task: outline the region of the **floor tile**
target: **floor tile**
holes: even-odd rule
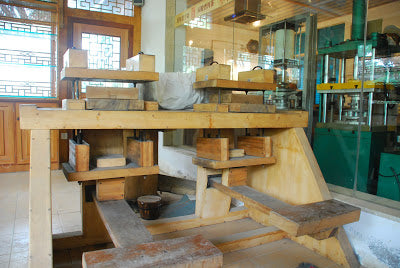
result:
[[[10,258],[10,262],[27,262],[28,260],[28,251],[23,251],[19,252],[14,252],[12,253]]]
[[[0,263],[0,268],[8,268],[9,266],[9,262],[3,262],[5,263]]]
[[[14,234],[12,245],[12,253],[16,253],[26,251],[27,253],[29,246],[29,234],[25,233],[17,233],[19,234]]]
[[[55,194],[55,201],[58,213],[60,214],[62,213],[79,212],[80,210],[80,195],[78,192],[74,191],[70,191],[66,192],[62,192]]]
[[[10,258],[10,254],[1,255],[0,253],[0,265],[2,264],[6,264],[8,265]]]
[[[28,267],[28,262],[26,261],[18,261],[14,262],[10,262],[9,267],[10,268],[24,268]]]
[[[18,194],[16,208],[15,218],[25,218],[29,216],[29,193],[25,192],[22,192]]]
[[[0,220],[0,236],[7,235],[11,235],[13,234],[14,226],[14,219],[9,219],[5,220]]]
[[[11,252],[12,238],[14,237],[11,235],[4,235],[0,236],[0,255],[9,255]]]
[[[29,234],[29,218],[25,217],[27,218],[19,218],[15,220],[14,230],[14,234],[21,233]]]

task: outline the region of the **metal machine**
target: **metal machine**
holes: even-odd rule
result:
[[[389,37],[383,34],[373,33],[364,45],[363,37],[365,21],[365,0],[353,0],[353,9],[352,40],[337,45],[319,49],[318,53],[323,59],[323,83],[317,85],[317,93],[321,93],[321,101],[319,113],[319,121],[314,133],[314,152],[327,182],[333,184],[349,188],[354,188],[354,174],[357,174],[357,190],[373,194],[377,193],[379,162],[381,153],[388,147],[393,146],[393,139],[397,127],[398,105],[400,101],[400,88],[393,75],[399,72],[400,68],[392,62],[397,60],[391,56],[400,50],[399,46],[391,46],[388,41]],[[346,68],[348,61],[353,61],[353,79],[346,79]],[[361,127],[360,141],[358,141],[358,129],[359,123]],[[357,167],[357,148],[360,149]]]

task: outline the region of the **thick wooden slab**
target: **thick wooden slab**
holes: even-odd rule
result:
[[[238,143],[237,147],[241,149],[244,149],[246,155],[249,155],[261,157],[268,157],[272,156],[272,141],[271,137],[259,136],[242,136],[237,138],[237,143]]]
[[[62,109],[65,110],[85,110],[86,104],[85,100],[79,99],[63,99],[62,102]]]
[[[109,155],[105,155],[96,157],[96,165],[98,168],[105,167],[112,167],[125,166],[126,164],[126,160],[124,156],[119,154],[113,154]]]
[[[60,74],[61,80],[76,80],[78,79],[88,81],[106,81],[129,82],[133,83],[140,82],[145,82],[158,81],[159,77],[159,73],[153,72],[140,72],[130,71],[114,70],[94,69],[76,68],[72,68],[68,67],[63,69]]]
[[[229,112],[248,113],[275,113],[276,111],[276,107],[275,105],[267,104],[256,104],[236,103],[232,103],[230,104],[229,105]]]
[[[74,169],[79,172],[84,171],[88,171],[89,169],[89,152],[90,148],[89,144],[82,140],[82,144],[77,144],[73,139],[69,139],[69,165]]]
[[[234,94],[230,93],[228,94],[222,94],[221,97],[221,103],[238,103],[257,104],[263,104],[263,95],[256,95],[238,94]],[[217,94],[211,94],[209,98],[209,102],[212,103],[219,103],[219,95]]]
[[[220,169],[238,167],[254,166],[261,165],[270,164],[274,164],[276,161],[275,157],[270,157],[266,158],[250,156],[243,156],[245,157],[231,158],[230,160],[226,161],[220,161],[207,159],[203,158],[195,157],[191,160],[193,164],[207,168],[214,169]]]
[[[246,91],[257,91],[272,90],[276,90],[277,85],[273,83],[265,83],[255,82],[239,81],[219,79],[214,79],[216,80],[201,81],[195,82],[193,84],[193,88],[195,89],[216,88],[232,90],[239,91],[241,90]]]
[[[211,159],[221,161],[225,161],[229,160],[229,139],[227,138],[197,138],[196,146],[197,156],[197,157]]]
[[[247,181],[247,175],[248,175],[247,171],[247,167],[239,167],[241,168],[236,168],[224,169],[222,173],[222,184],[229,187],[236,186],[246,185]]]
[[[140,111],[144,110],[144,102],[143,100],[123,99],[102,99],[98,98],[92,99],[87,98],[86,101],[86,109],[89,110],[94,110],[115,111],[131,111],[140,110]]]
[[[211,185],[222,192],[244,202],[246,207],[252,209],[256,209],[263,213],[269,215],[269,223],[294,236],[301,236],[309,234],[315,234],[333,228],[359,220],[360,213],[360,209],[333,199],[323,201],[304,205],[293,206],[266,194],[259,192],[248,186],[243,186],[227,187],[212,178]]]
[[[229,156],[230,158],[239,157],[243,157],[245,155],[244,150],[245,149],[230,149],[229,152]]]
[[[127,159],[133,162],[142,167],[149,167],[154,165],[154,158],[153,141],[150,140],[146,141],[140,141],[132,137],[128,137],[127,140]]]
[[[207,103],[201,104],[194,104],[193,106],[193,110],[196,112],[229,112],[229,105],[225,104]]]
[[[121,167],[96,168],[91,169],[88,171],[81,172],[77,172],[67,163],[63,163],[62,166],[64,174],[68,181],[80,181],[99,180],[103,179],[123,177],[148,175],[159,174],[159,168],[157,165],[149,167],[140,167],[134,163],[130,163],[125,166]]]
[[[110,249],[88,252],[84,253],[82,260],[83,267],[91,268],[110,267],[177,267],[181,268],[198,267],[222,267],[223,261],[223,257],[222,252],[209,241],[205,239],[200,235],[196,235],[144,244],[134,246],[127,248],[120,248]]]
[[[308,113],[303,111],[297,111],[283,112],[271,114],[263,113],[220,113],[204,112],[180,111],[91,111],[89,110],[81,111],[54,109],[37,109],[36,105],[20,105],[20,125],[21,129],[201,129],[208,128],[212,129],[235,128],[282,128],[307,127]]]
[[[269,70],[261,69],[259,70],[255,70],[243,72],[239,72],[238,75],[238,79],[239,81],[258,82],[275,83],[276,81],[276,71],[274,70]]]
[[[141,220],[133,211],[125,200],[107,201],[98,201],[94,196],[94,200],[100,216],[113,242],[116,247],[122,247],[122,248],[149,242],[153,241],[152,236],[143,224]]]
[[[159,108],[159,103],[155,101],[144,101],[144,110],[147,111],[157,111]]]
[[[130,99],[137,100],[139,96],[139,89],[137,88],[132,88],[110,87],[103,87],[87,86],[86,89],[86,98],[93,99]]]
[[[102,201],[116,200],[120,200],[124,199],[125,185],[125,178],[114,178],[110,179],[96,180],[96,196],[97,200]]]
[[[215,79],[230,79],[231,71],[231,67],[230,65],[220,64],[213,64],[215,65],[206,66],[201,68],[197,68],[196,71],[196,81],[203,81]]]

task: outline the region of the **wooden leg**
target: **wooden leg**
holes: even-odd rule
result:
[[[29,213],[29,267],[52,267],[53,262],[52,259],[53,255],[52,248],[52,228],[51,189],[50,166],[50,130],[31,130],[31,156],[30,160]]]
[[[198,166],[197,171],[196,193],[196,200],[195,215],[199,217],[201,216],[201,212],[204,204],[207,186],[208,178],[208,174],[207,169],[202,167]]]

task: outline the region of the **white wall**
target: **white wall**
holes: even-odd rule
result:
[[[146,0],[143,8],[142,6],[141,37],[141,50],[146,54],[155,55],[156,66],[155,69],[156,72],[165,72],[165,48],[166,14],[166,0]]]

